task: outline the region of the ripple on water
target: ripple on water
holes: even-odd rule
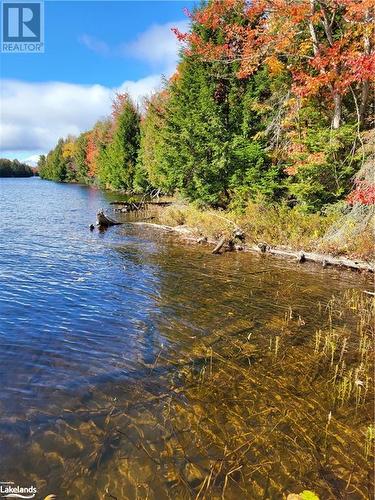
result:
[[[97,209],[108,206],[106,195],[97,190],[32,179],[0,179],[0,200],[2,207],[0,249],[0,387],[0,476],[26,485],[32,479],[44,495],[52,493],[68,498],[101,499],[109,492],[118,498],[190,498],[185,491],[195,497],[207,477],[216,477],[219,499],[226,479],[214,468],[223,461],[219,440],[229,447],[245,434],[260,441],[246,454],[246,464],[254,469],[244,492],[239,486],[241,473],[234,471],[226,486],[226,498],[282,498],[282,494],[316,484],[327,498],[334,498],[344,490],[340,481],[352,464],[345,435],[349,430],[346,414],[341,415],[342,442],[335,440],[330,465],[319,463],[321,440],[319,426],[326,426],[326,413],[325,388],[319,385],[307,389],[296,382],[304,379],[302,346],[321,324],[321,313],[331,296],[352,287],[365,287],[366,277],[293,265],[274,259],[248,255],[211,256],[204,247],[180,246],[162,234],[129,225],[113,228],[102,234],[87,231]],[[277,361],[268,358],[269,335],[277,335],[291,304],[296,323],[300,315],[305,323],[302,333],[291,327],[297,355],[286,371]],[[204,392],[205,373],[215,369],[206,362],[213,357],[207,346],[215,346],[218,368],[227,362],[228,378]],[[357,487],[351,498],[366,497],[365,481],[354,465],[350,482]],[[280,419],[281,408],[284,420],[277,436],[280,443],[262,440],[264,431],[272,429]],[[251,344],[247,358],[241,358],[244,338],[259,343],[255,355]],[[246,365],[248,380],[238,375],[228,357]],[[361,468],[366,469],[356,443],[351,450]],[[216,432],[206,436],[202,429],[209,420]],[[243,421],[239,431],[234,416],[240,407]],[[284,455],[289,447],[297,457],[295,461]],[[271,456],[274,469],[256,469],[262,465],[266,468]],[[231,455],[225,470],[231,471]],[[293,435],[299,424],[302,434]],[[9,227],[6,220],[18,221]],[[264,477],[273,479],[266,486]],[[277,489],[283,481],[283,493]]]

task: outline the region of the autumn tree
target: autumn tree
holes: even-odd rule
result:
[[[42,170],[48,178],[96,182],[108,188],[142,192],[153,186],[171,194],[178,191],[190,200],[217,207],[242,206],[250,199],[261,197],[273,203],[283,199],[287,205],[310,211],[324,210],[326,206],[341,200],[369,202],[373,200],[373,189],[359,178],[353,192],[353,178],[364,162],[363,136],[372,127],[374,55],[373,33],[374,9],[370,0],[210,0],[188,15],[192,23],[187,34],[173,30],[183,45],[176,74],[145,105],[142,118],[127,94],[118,94],[114,100],[111,116],[74,140],[65,140],[49,153]]]
[[[199,55],[206,60],[219,60],[234,63],[240,62],[238,73],[239,78],[245,78],[257,71],[264,63],[274,72],[286,71],[294,82],[292,88],[295,95],[302,97],[318,96],[325,101],[332,117],[332,129],[338,129],[342,121],[343,98],[347,96],[355,98],[361,123],[365,119],[370,89],[370,78],[374,76],[375,58],[373,42],[374,26],[374,12],[373,3],[369,0],[253,0],[250,4],[244,0],[213,1],[192,15],[194,21],[207,30],[221,30],[223,36],[220,45],[202,37],[196,29],[187,34],[177,33],[180,39],[186,43],[188,51]],[[238,15],[234,22],[228,23],[229,13]]]
[[[176,32],[179,39],[185,43],[185,53],[210,63],[230,66],[241,81],[250,79],[266,68],[270,77],[271,96],[267,104],[258,99],[257,104],[265,110],[269,105],[266,147],[274,163],[284,165],[284,170],[290,177],[287,187],[291,194],[312,210],[345,196],[348,191],[351,177],[359,167],[358,158],[353,153],[359,140],[358,127],[365,126],[369,108],[370,78],[374,68],[374,54],[372,42],[373,24],[373,8],[368,0],[349,1],[345,0],[330,1],[312,0],[255,0],[249,3],[244,0],[228,0],[224,2],[214,0],[190,15],[194,28],[187,33]],[[206,33],[220,33],[220,37],[213,38]]]
[[[242,22],[243,14],[242,10],[232,9],[221,9],[222,23],[207,24],[200,22],[199,15],[204,9],[193,15],[188,47],[182,56],[177,75],[169,84],[170,97],[167,104],[166,115],[166,125],[163,130],[165,147],[161,164],[164,171],[169,171],[172,184],[190,199],[216,206],[227,206],[234,197],[256,196],[261,193],[269,197],[277,195],[280,174],[280,170],[277,165],[271,165],[262,134],[266,125],[262,117],[261,105],[257,107],[255,102],[263,103],[269,92],[269,81],[267,71],[257,74],[245,79],[238,79],[237,74],[239,64],[230,65],[215,56],[217,47],[221,48],[222,41],[225,36],[225,26]],[[212,49],[210,59],[201,57],[200,52],[195,50],[195,42],[198,38]]]
[[[76,138],[72,136],[68,136],[64,141],[62,148],[62,156],[66,163],[66,171],[64,180],[69,182],[73,182],[77,181],[77,170],[75,160],[76,142]]]

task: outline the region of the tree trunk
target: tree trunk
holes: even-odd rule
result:
[[[362,85],[361,98],[359,110],[359,126],[362,127],[366,115],[370,86],[370,80],[364,80]],[[364,54],[368,56],[371,54],[371,40],[369,35],[365,33],[364,38]],[[367,10],[366,15],[366,23],[370,24],[371,20],[369,10]]]
[[[317,35],[313,23],[310,19],[309,24],[309,29],[312,41],[313,46],[313,50],[314,56],[317,56],[319,51],[319,43]],[[310,11],[312,17],[315,13],[315,0],[310,0]]]
[[[334,112],[332,122],[332,128],[335,130],[339,128],[341,124],[342,103],[342,97],[339,93],[335,92],[333,97],[334,101]]]
[[[370,86],[370,82],[369,80],[365,80],[362,85],[361,99],[360,103],[359,114],[359,123],[360,127],[363,125],[366,115]]]

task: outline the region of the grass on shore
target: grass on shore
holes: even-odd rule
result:
[[[304,213],[299,208],[289,208],[285,206],[268,206],[258,203],[250,202],[243,212],[208,210],[202,210],[192,205],[177,204],[166,208],[161,214],[161,222],[172,226],[185,225],[191,228],[197,236],[205,236],[212,239],[218,239],[224,236],[231,236],[234,227],[240,227],[245,233],[247,244],[256,244],[263,242],[272,245],[289,247],[297,250],[314,251],[336,255],[341,255],[373,261],[374,247],[374,213],[367,216],[367,223],[356,232],[357,223],[337,211],[325,215]],[[335,238],[325,236],[337,226],[342,230]]]

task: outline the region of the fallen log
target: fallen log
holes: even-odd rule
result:
[[[97,213],[97,225],[101,227],[107,227],[123,224],[120,222],[116,221],[105,215],[103,210],[102,210]]]
[[[141,208],[147,206],[154,206],[165,207],[169,206],[173,204],[173,202],[161,201],[160,202],[154,201],[146,201],[145,200],[138,202],[134,202],[116,201],[110,202],[110,205],[122,206],[123,207],[138,206]]]
[[[273,255],[284,257],[289,257],[295,259],[300,263],[311,262],[322,264],[323,267],[331,266],[342,267],[364,271],[374,272],[374,263],[370,263],[363,261],[349,259],[345,257],[335,257],[330,255],[311,252],[296,251],[274,247],[267,246],[265,251],[257,246],[253,246],[247,249],[254,251],[265,253],[269,253]]]
[[[141,210],[146,208],[146,204],[143,200],[138,202],[110,202],[110,205],[113,205],[119,208],[115,208],[112,210],[116,211],[126,213],[124,212],[129,212]]]
[[[311,252],[295,251],[288,249],[277,247],[272,247],[264,242],[258,245],[245,245],[241,246],[242,251],[253,252],[265,254],[269,254],[285,258],[286,257],[293,259],[294,261],[301,259],[301,253],[304,255],[301,264],[304,262],[311,262],[321,264],[324,268],[332,266],[374,273],[375,263],[357,260],[353,260],[345,257],[336,257],[326,254],[322,254]],[[185,226],[168,226],[145,222],[133,222],[134,225],[143,225],[171,232],[179,233],[191,241],[194,233],[192,229]],[[218,242],[212,239],[206,239],[207,243],[216,244],[215,250],[221,243],[221,248],[224,246],[226,241],[222,242],[223,238]],[[195,242],[202,242],[201,238],[194,238]]]
[[[128,222],[128,224],[135,225],[146,226],[161,230],[162,230],[170,232],[178,232],[182,233],[184,231],[178,231],[177,228],[160,224],[153,223],[141,221],[136,221],[138,222]]]
[[[158,202],[154,201],[149,201],[151,202],[146,202],[147,205],[156,206],[164,207],[169,206],[170,206],[174,203],[170,201],[162,201]]]

